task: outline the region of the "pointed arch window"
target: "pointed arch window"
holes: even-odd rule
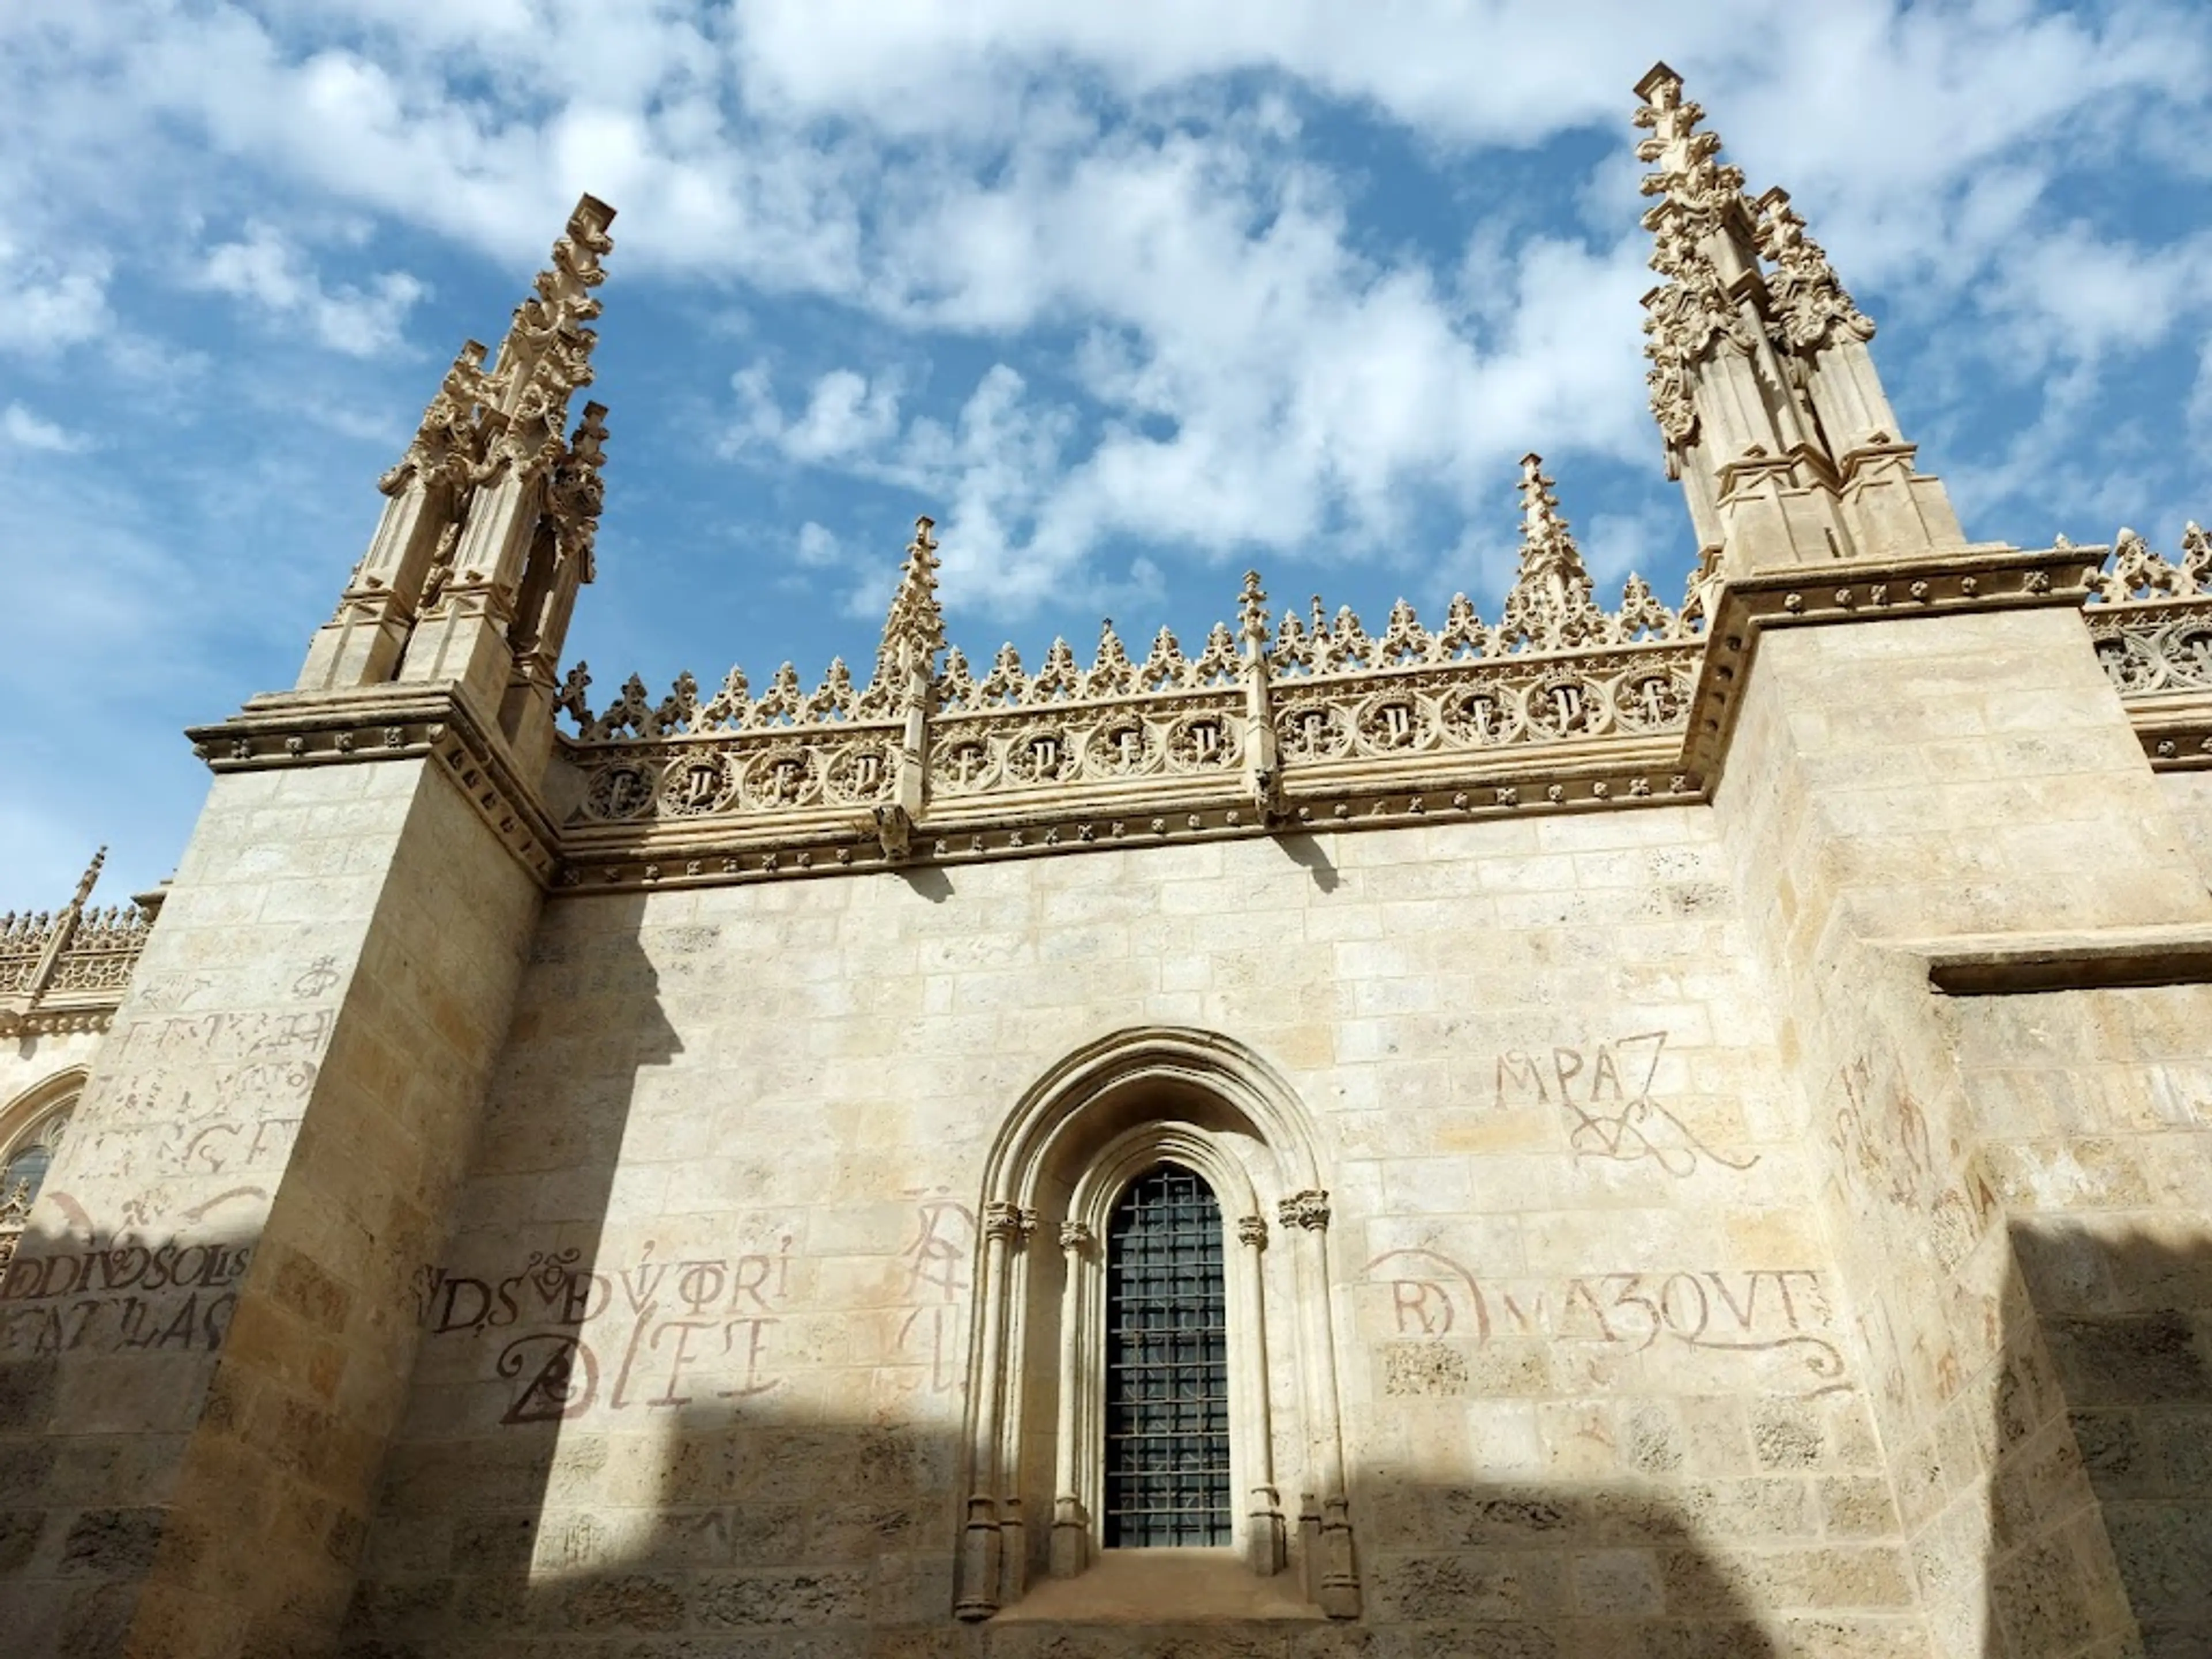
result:
[[[1227,1546],[1234,1540],[1228,1316],[1221,1209],[1213,1190],[1195,1170],[1164,1162],[1130,1182],[1115,1206],[1107,1231],[1103,1531],[1106,1547]]]
[[[994,1142],[983,1180],[965,1422],[964,1510],[953,1609],[961,1619],[984,1620],[1024,1598],[1033,1574],[1080,1580],[1105,1553],[1165,1547],[1218,1554],[1221,1568],[1267,1579],[1295,1565],[1306,1601],[1334,1617],[1357,1617],[1361,1601],[1345,1480],[1331,1322],[1327,1204],[1303,1107],[1260,1058],[1221,1035],[1158,1027],[1115,1034],[1067,1057],[1028,1091]],[[1125,1604],[1054,1587],[1053,1606],[1101,1618],[1128,1617]],[[1277,1474],[1279,1450],[1294,1481],[1289,1510]],[[1279,1604],[1279,1585],[1250,1604]]]
[[[34,1123],[12,1138],[0,1160],[0,1202],[26,1211],[35,1199],[68,1128],[75,1104],[74,1097],[40,1115]]]

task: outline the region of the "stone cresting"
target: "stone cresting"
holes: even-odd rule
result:
[[[2126,706],[2153,768],[2160,771],[2212,769],[2212,536],[2193,520],[2184,531],[2178,558],[2169,559],[2151,549],[2139,533],[2125,526],[2118,531],[2108,562],[2100,549],[2081,549],[2082,555],[2098,555],[2085,573],[2092,588],[2085,612],[2098,659]]]
[[[20,1037],[56,1032],[105,1030],[123,996],[152,927],[153,911],[148,901],[135,901],[128,907],[88,908],[88,901],[106,858],[104,847],[94,855],[70,900],[58,912],[0,915],[0,1036]]]
[[[1599,806],[1686,795],[1697,787],[1676,765],[1702,645],[1701,587],[1677,611],[1632,575],[1617,611],[1603,609],[1538,457],[1523,459],[1522,569],[1495,626],[1459,595],[1433,630],[1401,599],[1377,635],[1348,608],[1269,617],[1257,573],[1246,576],[1237,627],[1217,623],[1194,654],[1164,628],[1139,661],[1108,622],[1087,665],[1060,639],[1033,671],[1008,644],[981,672],[957,646],[945,648],[931,520],[921,520],[869,684],[860,687],[841,659],[811,691],[787,662],[757,694],[738,667],[707,697],[688,672],[658,702],[635,675],[598,715],[583,702],[589,673],[572,670],[564,705],[580,729],[562,750],[576,776],[561,836],[571,886],[770,876],[1159,840],[1547,807]]]

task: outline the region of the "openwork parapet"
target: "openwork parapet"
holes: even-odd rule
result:
[[[639,858],[621,877],[726,876],[1013,853],[1147,836],[1250,833],[1289,823],[1514,809],[1522,802],[1594,805],[1688,791],[1675,765],[1703,649],[1700,599],[1672,609],[1632,576],[1617,610],[1602,609],[1534,457],[1524,462],[1522,569],[1498,623],[1486,623],[1462,595],[1433,630],[1402,600],[1376,635],[1351,610],[1270,612],[1256,574],[1247,575],[1236,624],[1217,623],[1194,653],[1163,629],[1139,660],[1108,623],[1087,662],[1058,640],[1033,670],[1007,645],[981,670],[957,647],[944,647],[930,521],[921,520],[869,684],[860,687],[841,661],[811,690],[787,663],[758,695],[737,668],[709,697],[688,674],[656,702],[636,677],[596,716],[584,702],[585,672],[569,677],[578,734],[563,750],[574,773],[562,838],[574,883]]]
[[[87,906],[104,860],[105,848],[94,856],[70,901],[57,912],[0,915],[0,1036],[44,1030],[103,1029],[129,983],[152,926],[152,914],[144,902],[98,910]]]
[[[2151,549],[2137,532],[2123,527],[2116,537],[2109,563],[2098,571],[2085,612],[2099,661],[2126,705],[2153,765],[2160,769],[2212,769],[2212,537],[2193,521],[2185,530],[2179,556],[2171,560]]]

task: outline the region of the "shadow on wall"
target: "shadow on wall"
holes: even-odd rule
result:
[[[175,1452],[203,1419],[203,1402],[212,1396],[251,1407],[250,1384],[225,1374],[219,1351],[229,1334],[258,1240],[253,1234],[210,1226],[184,1236],[147,1236],[131,1225],[99,1226],[65,1191],[48,1190],[0,1285],[0,1628],[15,1652],[95,1659],[120,1651],[149,1579],[204,1557],[205,1536],[177,1522],[170,1506],[189,1480],[205,1485],[215,1466],[228,1460],[252,1477],[271,1465],[313,1474],[315,1449],[307,1424],[223,1422],[181,1468]],[[362,1522],[332,1515],[329,1545],[348,1555],[361,1545]]]
[[[955,1434],[828,1418],[776,1405],[708,1406],[696,1399],[637,1435],[580,1419],[564,1439],[549,1508],[538,1516],[501,1506],[485,1459],[442,1475],[472,1480],[450,1525],[378,1545],[375,1571],[358,1589],[344,1659],[1084,1659],[1171,1654],[1188,1659],[1311,1659],[1358,1655],[1381,1659],[1662,1659],[1923,1655],[1916,1623],[1804,1619],[1778,1641],[1751,1605],[1758,1575],[1699,1542],[1699,1528],[1661,1490],[1401,1483],[1369,1499],[1370,1511],[1389,1510],[1401,1547],[1377,1552],[1364,1619],[1340,1624],[1316,1617],[1187,1623],[1058,1623],[1025,1618],[964,1626],[949,1616],[959,1524]],[[633,1462],[648,1444],[659,1455],[643,1468]]]
[[[588,1540],[551,1522],[588,1486],[602,1515],[620,1513],[649,1474],[626,1461],[627,1436],[580,1437],[574,1419],[618,1408],[628,1417],[660,1393],[651,1343],[667,1322],[654,1319],[658,1276],[641,1279],[603,1249],[623,1146],[644,1078],[678,1061],[684,1046],[663,1011],[663,977],[635,941],[644,909],[642,896],[619,896],[548,908],[534,940],[505,1054],[493,1077],[466,1182],[441,1260],[417,1273],[411,1317],[423,1332],[408,1416],[386,1457],[369,1540],[345,1624],[358,1634],[348,1652],[512,1651],[507,1646],[449,1647],[447,1631],[495,1644],[529,1628],[531,1563],[562,1560]],[[376,1632],[442,1632],[435,1640],[388,1646]],[[589,931],[622,942],[578,948],[578,933]],[[629,1342],[607,1340],[618,1321]],[[599,1549],[617,1534],[601,1526]]]
[[[2212,1651],[2212,1223],[2163,1237],[2125,1224],[2105,1227],[2074,1218],[2015,1220],[2010,1228],[2014,1279],[2006,1294],[2007,1351],[1991,1425],[1992,1474],[1988,1509],[1990,1616],[1984,1659],[2088,1651],[2088,1644],[2139,1628],[2145,1659],[2198,1659]]]
[[[609,897],[548,911],[445,1263],[420,1282],[423,1341],[408,1424],[392,1455],[342,1644],[347,1659],[697,1659],[1053,1656],[1925,1656],[1898,1584],[1880,1584],[1881,1615],[1759,1620],[1761,1604],[1818,1607],[1812,1479],[1485,1486],[1407,1467],[1352,1471],[1368,1598],[1365,1618],[1146,1626],[1006,1621],[967,1626],[951,1618],[961,1514],[958,1370],[966,1316],[946,1287],[945,1360],[890,1371],[855,1360],[863,1314],[813,1313],[812,1264],[785,1254],[769,1218],[754,1230],[743,1201],[699,1217],[617,1181],[623,1141],[680,1171],[703,1087],[744,1087],[773,1105],[771,1072],[700,1081],[672,1033],[688,999],[727,997],[707,939],[693,956],[681,928],[656,930],[652,962],[635,942],[636,901]],[[1838,1552],[1845,1577],[1863,1554],[1897,1570],[1894,1547]],[[1800,1548],[1762,1553],[1769,1524],[1793,1529]],[[763,1170],[806,1152],[797,1141],[757,1150]],[[1762,1505],[1786,1486],[1799,1507],[1784,1516]],[[793,1364],[763,1362],[763,1332]]]

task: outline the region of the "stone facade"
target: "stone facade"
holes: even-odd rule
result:
[[[973,663],[945,640],[922,520],[870,675],[625,687],[599,712],[560,647],[592,560],[606,411],[567,412],[588,364],[611,210],[586,198],[498,352],[465,346],[385,492],[391,505],[295,687],[192,732],[216,778],[201,824],[157,908],[0,923],[0,1157],[69,1116],[0,1282],[0,1607],[23,1650],[90,1658],[1194,1654],[1782,1655],[2011,1659],[2212,1653],[2212,550],[1971,544],[1889,410],[1859,313],[1783,191],[1752,199],[1663,64],[1638,88],[1659,285],[1648,298],[1653,405],[1703,550],[1680,606],[1638,582],[1601,605],[1540,461],[1523,464],[1522,571],[1500,617],[1273,614],[1256,576],[1207,641]],[[1220,1544],[1173,1551],[1116,1547],[1104,1429],[1123,1192],[1164,1161],[1196,1172],[1218,1206]]]

